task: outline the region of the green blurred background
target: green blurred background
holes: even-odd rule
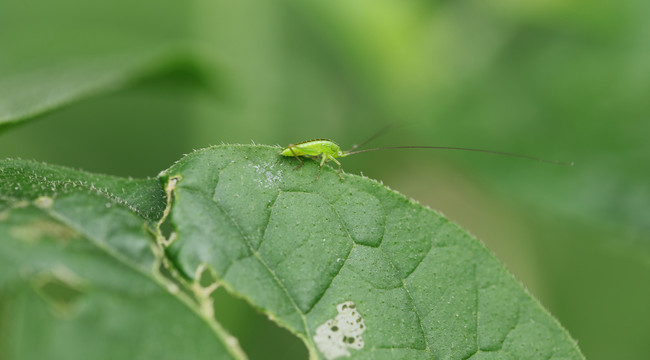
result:
[[[482,240],[573,335],[588,359],[647,359],[650,346],[650,2],[642,0],[561,1],[557,0],[431,1],[364,0],[182,1],[1,1],[0,12],[0,156],[34,159],[96,172],[135,177],[154,176],[191,150],[222,143],[284,144],[319,137],[333,138],[347,149],[390,123],[395,125],[371,146],[414,145],[467,146],[576,162],[572,168],[484,154],[422,150],[367,153],[344,159],[345,172],[366,175],[445,214]],[[253,359],[263,359],[271,350],[283,358],[307,358],[302,344],[239,301],[220,291],[216,296],[219,316]]]

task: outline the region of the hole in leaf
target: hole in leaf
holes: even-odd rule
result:
[[[206,269],[200,273],[198,280],[198,284],[203,288],[206,288],[214,284],[216,280],[214,275],[213,275],[209,269]]]
[[[84,293],[81,287],[81,282],[75,278],[66,278],[53,274],[44,274],[37,277],[33,280],[33,287],[37,294],[48,303],[50,309],[55,315],[63,317],[68,317],[72,315],[78,302]]]
[[[160,229],[161,233],[165,238],[169,240],[172,234],[175,230],[175,229],[170,219],[169,215],[160,225]]]

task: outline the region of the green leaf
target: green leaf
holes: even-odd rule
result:
[[[188,359],[222,358],[239,359],[244,357],[236,344],[214,320],[204,316],[197,304],[173,282],[159,274],[160,260],[156,255],[151,224],[162,215],[165,202],[164,193],[156,179],[137,180],[87,174],[80,171],[19,160],[0,161],[0,283],[0,359],[112,359],[127,358]]]
[[[185,43],[188,26],[186,19],[191,7],[185,2],[161,5],[158,1],[146,0],[135,3],[128,1],[111,1],[90,7],[78,0],[62,0],[56,3],[42,2],[37,6],[18,1],[3,2],[0,12],[0,33],[4,34],[0,47],[0,131],[7,127],[88,97],[122,88],[142,78],[164,70],[180,45]]]
[[[310,161],[298,171],[292,171],[297,161],[279,156],[279,147],[230,145],[210,148],[190,154],[160,176],[175,193],[170,217],[177,233],[167,252],[177,267],[189,278],[194,278],[202,266],[211,268],[221,285],[242,297],[303,339],[313,358],[335,358],[348,352],[355,358],[391,359],[400,358],[530,358],[581,359],[582,355],[568,334],[477,240],[440,215],[367,178],[347,175],[343,182],[333,170],[325,169],[320,179],[316,181],[317,164]]]
[[[69,104],[89,97],[123,88],[136,81],[160,72],[173,65],[170,52],[159,49],[151,52],[135,52],[118,55],[111,55],[95,58],[66,62],[59,64],[44,66],[38,69],[22,73],[8,75],[0,78],[0,132],[10,125],[30,119]]]
[[[74,196],[80,194],[105,201],[107,209],[113,204],[125,206],[143,218],[151,222],[158,220],[162,215],[165,205],[165,193],[158,185],[156,179],[137,180],[103,175],[97,175],[64,167],[30,161],[9,159],[0,161],[0,175],[3,180],[0,184],[0,199],[6,202],[29,201],[45,196],[50,197]]]

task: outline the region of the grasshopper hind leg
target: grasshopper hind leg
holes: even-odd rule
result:
[[[301,168],[304,164],[304,163],[300,158],[295,152],[293,148],[293,145],[289,145],[289,149],[297,160],[301,163],[293,169],[296,170],[297,170]]]

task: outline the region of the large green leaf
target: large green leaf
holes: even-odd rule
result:
[[[152,220],[161,217],[165,202],[164,193],[155,179],[138,180],[92,175],[69,169],[25,161],[5,160],[0,163],[0,312],[0,359],[88,359],[149,358],[168,359],[243,358],[237,346],[218,324],[201,313],[199,307],[174,283],[158,274],[160,260],[153,254]]]
[[[162,178],[174,192],[171,220],[175,228],[174,240],[166,251],[184,276],[194,278],[201,267],[212,268],[219,283],[251,303],[304,340],[313,358],[332,358],[348,352],[355,358],[391,359],[440,358],[531,358],[583,358],[575,343],[562,328],[476,239],[440,215],[367,178],[348,175],[342,182],[334,171],[325,170],[319,181],[315,179],[317,165],[311,161],[299,171],[291,171],[298,162],[278,156],[278,148],[262,146],[218,146],[190,154],[162,174]]]

